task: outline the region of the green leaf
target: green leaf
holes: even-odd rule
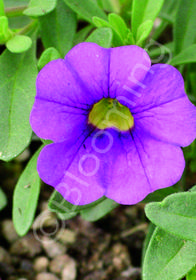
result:
[[[33,17],[41,16],[45,15],[55,9],[56,5],[56,0],[41,0],[43,1],[37,0],[31,0],[29,5],[28,7],[23,13],[28,16],[35,16]]]
[[[27,233],[30,228],[34,218],[35,213],[37,206],[38,199],[40,191],[40,179],[37,170],[37,159],[41,150],[44,147],[42,146],[33,156],[28,163],[21,176],[18,181],[14,191],[13,204],[13,222],[16,230],[19,235],[23,236]]]
[[[63,214],[61,213],[57,213],[57,217],[61,220],[67,220],[71,219],[77,215],[77,212],[72,212],[74,213],[67,213]]]
[[[156,228],[151,239],[149,244],[144,258],[143,269],[142,273],[143,275],[143,280],[179,280],[188,273],[196,263],[196,243],[189,241],[185,241],[166,232],[161,229]]]
[[[70,10],[63,0],[58,0],[56,8],[53,12],[45,16],[39,18],[40,21],[41,37],[42,40],[45,48],[53,47],[57,49],[61,55],[63,58],[67,52],[73,47],[73,41],[76,30],[76,26],[77,22],[76,18],[76,14]]]
[[[1,188],[0,189],[0,210],[2,210],[7,204],[7,198],[5,194]]]
[[[177,10],[180,0],[168,0],[164,1],[164,4],[159,15],[160,19],[162,14],[162,19],[163,19],[160,24],[153,33],[153,35],[152,35],[154,40],[157,40],[166,28],[166,27],[171,23],[167,20],[170,19],[172,20],[172,24],[174,23],[177,11]],[[167,17],[163,18],[163,16],[164,15]]]
[[[190,63],[195,63],[196,61],[196,44],[194,44],[190,46],[182,51],[176,56],[174,56],[170,62],[171,65],[178,65]]]
[[[93,23],[92,18],[95,16],[99,17],[103,19],[107,20],[107,16],[106,15],[99,7],[96,3],[91,0],[64,0],[67,5],[80,16],[90,23]]]
[[[102,47],[106,48],[110,48],[112,43],[112,38],[113,34],[111,29],[109,28],[99,28],[97,29],[91,33],[91,34],[86,40],[86,42],[93,42],[101,46]]]
[[[30,141],[32,132],[29,122],[29,116],[34,101],[35,91],[35,82],[37,74],[35,52],[35,45],[28,51],[22,54],[13,54],[6,49],[0,57],[0,116],[1,114],[0,123],[0,158],[7,161],[15,157],[23,151]]]
[[[192,270],[187,274],[186,279],[187,280],[195,280],[196,278],[196,266],[194,266]]]
[[[148,229],[148,231],[143,244],[142,253],[142,263],[143,265],[145,255],[150,242],[152,236],[154,231],[156,228],[156,226],[154,224],[150,223]]]
[[[192,191],[193,192],[179,193],[173,194],[164,199],[162,202],[156,202],[146,205],[145,211],[147,216],[153,223],[174,235],[175,235],[186,240],[190,240],[196,242],[196,192]]]
[[[153,25],[153,21],[152,20],[148,20],[144,22],[139,26],[137,34],[136,43],[138,45],[142,45],[140,44],[144,42],[142,41],[145,41],[149,35],[152,29]]]
[[[113,27],[115,26],[112,26],[109,22],[102,19],[98,17],[93,17],[93,21],[95,25],[99,28],[100,27],[108,27],[112,29],[113,33],[113,44],[115,47],[124,45],[125,43],[123,42],[121,33],[118,33],[120,32]]]
[[[38,70],[40,71],[45,65],[51,61],[56,59],[61,58],[61,56],[57,50],[55,48],[51,47],[47,49],[42,53],[42,54],[38,62]]]
[[[8,18],[5,16],[0,16],[0,44],[4,44],[6,41],[10,39],[12,35],[12,31],[9,29],[8,24]]]
[[[2,0],[0,0],[0,16],[5,16],[4,5],[4,1]]]
[[[98,204],[94,206],[80,211],[80,213],[83,219],[91,222],[96,221],[100,219],[106,215],[119,205],[119,204],[114,201],[110,199],[107,198]]]
[[[9,51],[13,53],[21,53],[26,51],[31,47],[32,43],[32,41],[30,37],[23,35],[17,35],[7,41],[6,46]]]
[[[77,205],[74,205],[65,200],[61,194],[59,192],[55,191],[54,191],[50,198],[48,205],[49,210],[52,212],[54,212],[64,214],[76,213],[80,212],[80,211],[91,207],[97,204],[106,199],[107,198],[103,197],[96,201],[92,203],[81,206]]]
[[[127,26],[123,19],[120,16],[113,13],[112,13],[108,15],[108,20],[111,27],[118,35],[121,38],[124,43],[126,39],[128,35],[128,34],[130,31]]]
[[[138,29],[140,25],[148,20],[154,21],[158,15],[163,5],[164,1],[165,0],[143,0],[137,1],[139,0],[133,0],[132,11],[132,29],[135,39],[137,38]]]
[[[74,40],[74,45],[76,45],[84,41],[85,41],[85,40],[90,33],[94,27],[91,25],[87,25],[87,26],[78,31],[75,35]]]
[[[196,31],[195,33],[196,27],[196,20],[195,16],[196,12],[196,1],[194,0],[181,0],[180,3],[178,10],[176,14],[176,18],[174,26],[174,33],[175,53],[177,54],[188,47],[195,42],[196,36]]]
[[[167,187],[169,188],[165,188],[157,190],[152,193],[151,193],[141,202],[143,203],[156,202],[161,201],[166,197],[171,194],[179,192],[179,190],[177,188],[173,187]]]

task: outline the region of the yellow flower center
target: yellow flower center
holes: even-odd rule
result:
[[[127,131],[133,127],[134,125],[134,119],[129,109],[125,106],[121,104],[115,99],[108,98],[104,98],[94,105],[89,115],[89,119],[88,117],[89,124],[91,124],[96,127],[103,130],[103,129],[110,128],[115,128],[121,131]]]

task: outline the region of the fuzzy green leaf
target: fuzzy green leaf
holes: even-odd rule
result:
[[[23,13],[28,16],[35,16],[33,17],[41,16],[45,15],[55,9],[56,3],[58,1],[54,0],[31,0],[28,7]]]
[[[61,58],[61,56],[57,50],[55,48],[51,47],[47,49],[42,53],[42,54],[38,62],[38,70],[41,70],[45,65],[51,61],[56,59]]]
[[[16,186],[14,191],[13,204],[13,222],[16,230],[19,235],[23,236],[27,233],[30,228],[33,221],[37,205],[39,195],[40,191],[40,179],[37,170],[37,159],[42,147],[34,154],[34,155],[30,160],[27,165],[20,178]]]
[[[35,45],[31,49],[22,54],[13,54],[6,49],[0,57],[0,113],[1,117],[0,120],[0,158],[7,161],[15,157],[23,151],[30,141],[32,132],[29,122],[29,116],[34,101],[35,91],[35,82],[37,74],[35,52]]]
[[[103,19],[107,20],[107,16],[106,15],[99,7],[94,1],[90,0],[64,0],[67,5],[80,16],[90,23],[93,23],[92,18],[95,16],[99,17]]]
[[[91,221],[91,222],[96,221],[100,219],[117,207],[119,204],[114,201],[110,199],[107,198],[98,204],[89,208],[85,209],[79,212],[84,220]]]
[[[63,0],[58,0],[58,2],[55,10],[51,13],[45,16],[39,18],[40,21],[41,37],[42,40],[45,48],[53,47],[57,49],[62,57],[64,57],[67,52],[73,47],[73,41],[76,30],[77,21],[76,16],[76,14],[65,4]]]
[[[189,272],[196,263],[196,243],[189,241],[185,241],[166,232],[159,228],[156,228],[151,239],[147,248],[146,253],[144,259],[142,272],[143,276],[142,280],[179,280]]]
[[[110,48],[112,43],[112,35],[113,37],[112,30],[109,28],[98,28],[90,34],[90,35],[86,40],[86,42],[93,42],[101,46],[102,47],[106,48]]]
[[[26,51],[31,47],[32,43],[32,41],[30,37],[23,35],[17,35],[15,36],[6,42],[6,46],[9,51],[13,53],[21,53]]]
[[[138,30],[138,29],[140,25],[148,20],[154,21],[158,15],[163,5],[164,1],[165,0],[143,0],[137,1],[139,0],[133,0],[132,11],[132,29],[135,39],[137,38]]]
[[[153,223],[162,228],[170,233],[179,237],[186,240],[190,240],[196,242],[196,192],[192,191],[190,192],[173,194],[167,197],[161,202],[156,202],[146,205],[145,211],[147,216]]]

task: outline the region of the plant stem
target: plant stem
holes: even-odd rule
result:
[[[141,224],[132,228],[121,233],[120,236],[123,238],[127,237],[137,232],[138,231],[146,231],[148,227],[148,224],[146,223],[142,223],[144,224]]]
[[[22,34],[26,34],[34,28],[37,24],[37,20],[34,20],[32,21],[27,25],[21,29],[19,31],[17,34],[22,35]]]
[[[21,16],[23,15],[23,11],[28,7],[24,5],[24,6],[15,7],[7,8],[5,9],[5,13],[7,17],[14,17]]]

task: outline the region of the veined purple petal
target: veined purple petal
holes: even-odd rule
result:
[[[141,95],[137,100],[136,105],[132,110],[135,122],[135,126],[139,125],[144,131],[149,133],[157,139],[181,146],[187,146],[196,138],[196,107],[189,101],[184,89],[184,82],[180,72],[173,67],[168,65],[154,65],[151,69],[155,74],[149,73],[144,81],[146,88],[139,91]]]
[[[107,173],[110,179],[105,195],[109,198],[112,199],[121,204],[134,204],[140,201],[150,193],[158,189],[167,187],[172,185],[179,181],[183,172],[185,164],[183,154],[181,148],[176,146],[158,141],[152,138],[140,129],[134,129],[131,134],[126,133],[120,137],[115,141],[108,158]]]

